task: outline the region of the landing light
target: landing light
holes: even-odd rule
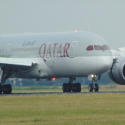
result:
[[[92,78],[96,77],[96,75],[92,74],[91,76]]]
[[[92,79],[94,76],[95,75],[91,75]]]
[[[54,77],[51,79],[54,81],[57,79]]]
[[[74,31],[77,32],[77,30]]]

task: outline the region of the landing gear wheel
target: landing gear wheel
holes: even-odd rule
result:
[[[64,83],[62,88],[64,93],[65,91],[66,93],[66,83]]]
[[[73,84],[72,85],[72,91],[75,92],[81,92],[81,84],[79,83],[75,83]]]
[[[63,88],[63,92],[71,92],[71,84],[67,83],[64,83],[63,86],[62,90]]]
[[[3,93],[6,94],[11,94],[12,90],[12,89],[11,85],[3,85]]]
[[[0,94],[2,94],[2,86],[0,84]]]
[[[68,86],[66,86],[66,90],[67,92],[71,92],[71,84],[67,83],[69,84],[65,84]]]
[[[77,92],[81,92],[81,84],[79,83],[77,83]]]
[[[75,83],[73,84],[72,85],[72,92],[77,92],[77,84]]]
[[[99,90],[99,85],[97,84],[95,84],[95,89],[94,87],[95,92],[98,92]]]
[[[93,92],[93,84],[89,84],[89,92]]]

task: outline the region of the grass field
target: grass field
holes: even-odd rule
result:
[[[125,125],[125,94],[111,94],[113,93],[105,94],[101,94],[93,93],[83,94],[79,93],[81,94],[65,94],[55,95],[57,94],[49,95],[27,96],[4,96],[0,97],[0,125]],[[50,91],[53,92],[57,91],[62,92],[61,87],[13,87],[13,91],[16,92],[33,92],[37,92],[39,91],[46,92]],[[106,86],[100,86],[100,90],[103,91],[116,91],[121,90],[121,91],[125,90],[124,86],[113,85],[110,85]],[[88,91],[87,86],[86,86],[81,90],[84,91]]]
[[[62,86],[33,86],[29,87],[13,87],[13,89],[12,93],[22,93],[37,92],[62,92]],[[99,91],[124,91],[125,90],[125,86],[115,84],[111,84],[109,85],[102,85],[98,86],[100,87]],[[88,92],[88,86],[82,86],[82,88],[81,92]]]
[[[29,96],[10,96],[0,97],[0,125],[124,125],[125,123],[125,94],[100,94],[94,93],[92,94],[73,94],[51,95]]]

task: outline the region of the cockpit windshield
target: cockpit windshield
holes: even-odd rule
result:
[[[93,50],[93,46],[91,45],[87,47],[86,50],[88,51],[92,51]]]
[[[110,50],[109,46],[108,45],[104,45],[102,46],[103,50]]]
[[[103,46],[99,45],[89,45],[86,49],[87,51],[98,50],[110,50],[109,46],[107,45],[101,45]],[[93,46],[94,46],[94,47],[93,48]]]
[[[94,45],[95,50],[103,50],[102,46],[98,45]]]

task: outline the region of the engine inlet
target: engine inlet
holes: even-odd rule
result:
[[[123,71],[123,75],[125,79],[125,66],[124,64]]]

